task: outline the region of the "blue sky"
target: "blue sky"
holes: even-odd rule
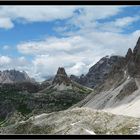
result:
[[[101,58],[107,55],[119,55],[124,56],[126,53],[128,48],[134,48],[137,40],[140,35],[140,6],[0,6],[0,70],[9,69],[13,69],[22,70],[26,71],[29,75],[35,78],[40,81],[44,80],[47,76],[55,74],[59,66],[65,67],[68,74],[72,74],[79,75],[87,73],[89,68],[94,64]]]

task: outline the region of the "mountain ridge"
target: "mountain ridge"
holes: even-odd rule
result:
[[[92,93],[86,97],[83,101],[81,101],[76,105],[74,107],[78,106],[81,107],[88,107],[93,109],[97,109],[109,112],[116,114],[129,116],[136,117],[140,117],[139,109],[140,101],[140,56],[139,58],[140,52],[140,38],[139,38],[133,50],[133,51],[129,48],[124,59],[115,65],[114,65],[107,78],[104,82],[98,85],[98,87],[94,88],[94,93]]]

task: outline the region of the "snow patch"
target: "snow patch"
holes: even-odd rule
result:
[[[87,133],[95,135],[96,134],[92,131],[87,129],[84,129]]]
[[[126,69],[124,72],[125,76],[126,74]]]
[[[73,123],[70,125],[74,126],[76,124],[80,122],[80,121]]]
[[[25,121],[20,121],[19,123],[21,124],[27,122]]]
[[[127,80],[130,79],[130,75],[129,77],[128,75]]]

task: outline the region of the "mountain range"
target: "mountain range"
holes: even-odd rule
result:
[[[63,67],[59,67],[56,74],[53,78],[46,80],[40,84],[28,76],[25,72],[21,72],[14,70],[6,70],[0,73],[0,114],[0,130],[1,134],[140,134],[140,111],[139,107],[140,103],[140,38],[139,38],[133,50],[129,48],[125,56],[106,56],[102,58],[94,65],[89,69],[88,73],[79,77],[74,75],[68,76],[64,68]]]

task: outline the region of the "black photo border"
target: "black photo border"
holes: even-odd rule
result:
[[[48,0],[44,0],[40,1],[34,0],[28,0],[22,1],[24,0],[19,0],[13,1],[11,0],[7,1],[9,0],[2,1],[0,0],[0,5],[6,5],[10,6],[19,5],[17,6],[28,5],[47,5],[49,6],[54,5],[63,6],[63,5],[67,6],[74,5],[86,5],[84,6],[91,5],[95,6],[98,5],[130,5],[134,5],[132,6],[139,5],[140,7],[140,0],[131,1],[129,0],[111,0],[107,1],[97,0],[93,1],[95,0],[71,0],[73,1],[67,0]],[[0,139],[47,139],[45,140],[54,139],[108,139],[114,139],[112,140],[119,139],[140,139],[140,135],[0,135]]]

